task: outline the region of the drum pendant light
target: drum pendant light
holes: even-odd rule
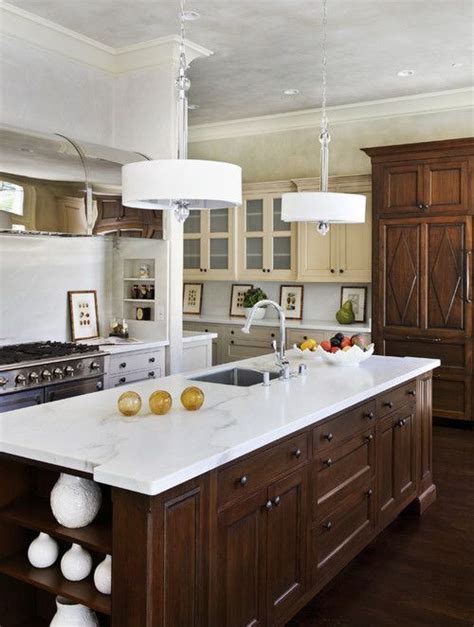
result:
[[[200,160],[191,160],[187,158],[188,127],[188,93],[191,83],[187,75],[187,65],[185,51],[185,23],[187,16],[184,5],[186,0],[180,0],[180,42],[179,75],[176,81],[178,96],[178,158],[142,161],[125,165],[122,169],[122,202],[126,206],[144,209],[173,209],[178,222],[185,222],[190,210],[231,208],[242,204],[242,176],[240,167],[229,163]]]
[[[323,28],[322,49],[322,116],[319,139],[320,143],[320,192],[309,192],[287,193],[282,195],[282,220],[289,222],[316,222],[318,232],[324,235],[328,232],[330,223],[363,223],[365,219],[365,211],[366,199],[364,195],[328,192],[329,167],[329,147],[330,139],[328,120],[326,113],[327,95],[327,0],[323,0],[323,15],[322,24]]]

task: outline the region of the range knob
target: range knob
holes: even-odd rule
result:
[[[74,367],[73,367],[69,365],[65,367],[64,372],[66,375],[67,376],[73,376],[74,374]]]
[[[47,381],[51,380],[52,376],[52,373],[48,370],[46,369],[42,371],[41,376],[43,380],[47,380]]]
[[[29,380],[33,383],[37,383],[39,379],[39,376],[37,372],[33,371],[29,373]]]
[[[9,380],[4,377],[0,377],[0,387],[6,386],[5,385],[9,382],[7,381]]]
[[[90,365],[90,369],[93,370],[100,370],[100,363],[93,361]]]
[[[26,377],[22,374],[18,374],[15,379],[16,385],[21,386],[25,386],[27,381]]]
[[[63,370],[60,368],[58,367],[53,370],[53,375],[55,378],[62,379],[64,375]]]

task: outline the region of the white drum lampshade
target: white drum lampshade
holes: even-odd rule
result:
[[[242,175],[241,168],[233,164],[205,160],[175,159],[142,161],[125,165],[122,169],[122,202],[126,206],[144,209],[173,209],[177,202],[185,201],[189,209],[215,209],[235,207],[242,204]]]
[[[340,223],[361,223],[365,222],[366,197],[364,195],[332,192],[299,192],[282,194],[282,220],[290,222]]]

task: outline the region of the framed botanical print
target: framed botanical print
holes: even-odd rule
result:
[[[253,288],[253,285],[248,284],[233,284],[232,286],[230,308],[230,317],[245,317],[244,309],[243,304],[244,298],[247,291]]]
[[[183,290],[183,314],[194,314],[199,315],[201,312],[203,292],[203,283],[184,283]]]
[[[304,287],[301,285],[280,285],[280,305],[285,313],[285,317],[289,319],[301,320],[303,316],[303,305]]]
[[[367,308],[367,286],[355,286],[341,286],[341,305],[349,300],[352,302],[352,307],[355,318],[354,317],[354,322],[365,322],[367,314],[366,308]]]
[[[69,310],[70,314],[71,335],[72,341],[90,339],[99,337],[99,325],[98,316],[97,295],[94,289],[89,291],[68,291]]]

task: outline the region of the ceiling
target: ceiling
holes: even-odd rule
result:
[[[320,106],[320,0],[188,0],[186,8],[201,13],[200,21],[188,23],[187,35],[190,40],[214,51],[213,56],[195,61],[191,69],[192,84],[190,102],[200,105],[199,109],[190,113],[191,124],[207,123],[307,109]],[[348,104],[472,86],[474,77],[474,0],[328,0],[329,31],[328,98],[330,105]],[[10,0],[9,3],[115,48],[141,43],[177,32],[177,0]],[[412,68],[417,74],[408,78],[397,77],[397,71]],[[281,93],[286,87],[299,89],[301,94],[292,98]]]

